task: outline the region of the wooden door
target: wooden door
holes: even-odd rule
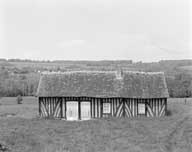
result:
[[[83,120],[87,120],[91,118],[91,116],[90,112],[91,114],[90,109],[90,102],[81,102],[81,108],[80,106],[81,110],[81,119]]]
[[[67,120],[78,120],[79,116],[78,118],[78,102],[74,101],[68,101],[66,104],[66,110],[67,108],[66,115]]]

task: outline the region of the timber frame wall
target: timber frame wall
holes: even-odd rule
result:
[[[40,117],[66,119],[67,102],[74,101],[78,102],[78,111],[79,121],[81,118],[81,102],[90,102],[90,106],[91,118],[122,117],[138,117],[142,115],[146,116],[147,117],[160,117],[166,115],[167,109],[167,98],[152,98],[148,99],[132,98],[105,98],[83,97],[39,97],[39,113]],[[109,103],[110,105],[110,113],[103,113],[103,103]],[[143,114],[139,114],[138,111],[138,104],[141,103],[145,105],[145,113]]]

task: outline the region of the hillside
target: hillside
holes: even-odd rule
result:
[[[187,97],[192,96],[191,90],[192,86],[192,60],[164,60],[157,62],[146,63],[138,62],[134,62],[131,60],[118,60],[114,61],[110,60],[106,61],[107,60],[99,61],[64,61],[60,60],[54,61],[36,61],[30,60],[10,59],[8,60],[4,59],[0,59],[0,96],[16,96],[19,94],[24,95],[35,95],[40,75],[40,72],[47,71],[62,71],[85,70],[101,70],[103,71],[123,69],[123,70],[134,71],[156,72],[161,71],[165,72],[166,79],[168,86],[169,92],[171,97]]]

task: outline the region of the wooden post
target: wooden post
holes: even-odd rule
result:
[[[79,98],[78,100],[78,115],[80,121],[81,119],[81,102]]]
[[[66,98],[64,98],[64,102],[65,110],[65,119],[67,119],[67,113],[66,115],[67,109],[67,104],[66,106],[67,102],[66,104]]]
[[[138,118],[139,114],[138,109],[139,99],[137,99],[136,102],[137,109],[137,113],[136,115]]]
[[[93,116],[95,119],[95,99],[93,99]]]
[[[101,108],[100,112],[101,110],[101,119],[103,116],[103,99],[100,99],[101,105],[100,110]]]
[[[134,102],[134,112],[133,117],[136,117],[137,113],[136,115],[136,106],[137,98]]]
[[[61,114],[61,118],[63,118],[63,100],[61,96],[60,101],[60,106]]]
[[[53,102],[55,102],[55,98],[53,97],[48,97],[48,99],[50,107],[50,117],[53,118],[53,114],[52,116],[53,112],[52,110]]]
[[[153,99],[154,105],[153,104],[154,108],[154,112],[153,110],[154,114],[154,117],[156,117],[156,99]]]
[[[93,118],[92,113],[92,98],[90,101],[90,108],[91,118]]]
[[[112,110],[113,106],[112,108],[113,104],[111,97],[109,100],[110,106],[111,118],[113,115],[113,111]]]
[[[145,115],[147,118],[147,99],[144,99],[145,103]]]
[[[123,103],[123,117],[125,117],[125,101],[123,98],[121,99]]]
[[[131,103],[131,109],[133,117],[134,117],[134,103],[136,100],[137,99],[133,99]]]
[[[99,118],[99,104],[98,100],[96,100],[97,106],[97,118]]]
[[[164,103],[165,101],[165,115],[167,115],[167,99],[166,97]]]
[[[41,109],[41,98],[40,97],[38,98],[39,102],[39,116],[41,117],[42,114]]]

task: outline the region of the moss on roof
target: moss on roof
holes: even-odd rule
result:
[[[77,96],[100,97],[116,97],[139,98],[160,98],[169,97],[168,92],[165,80],[164,73],[153,73],[135,72],[125,71],[121,72],[121,79],[119,76],[118,72],[114,71],[102,72],[104,71],[72,71],[74,72],[57,73],[47,74],[43,74],[41,76],[37,93],[38,96]]]

